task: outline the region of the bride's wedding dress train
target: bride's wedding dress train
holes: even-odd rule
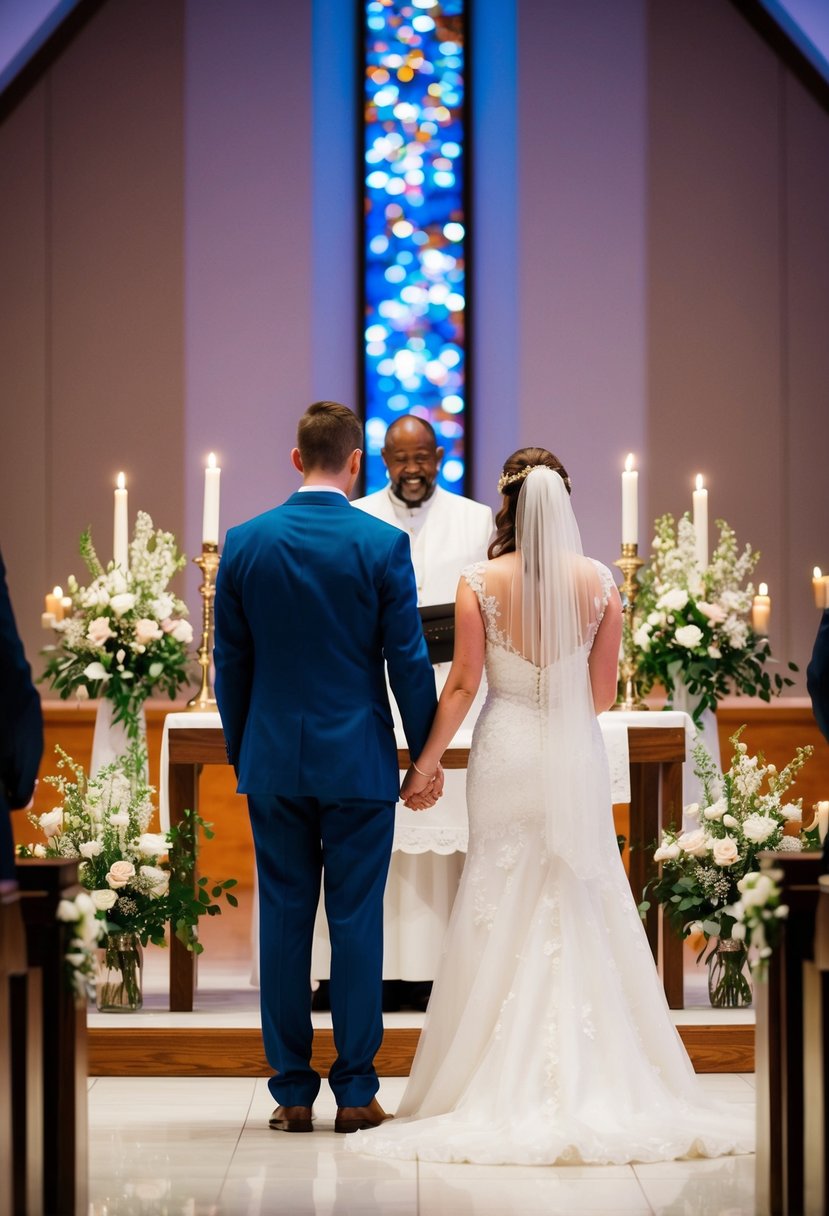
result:
[[[752,1151],[754,1122],[738,1109],[711,1103],[704,1096],[671,1018],[616,844],[603,742],[594,716],[578,764],[597,805],[559,808],[571,838],[567,848],[548,853],[545,830],[548,796],[566,798],[567,790],[546,790],[545,733],[538,725],[555,695],[559,664],[538,668],[514,649],[500,625],[502,610],[496,596],[487,594],[483,562],[464,573],[479,599],[486,629],[487,702],[476,726],[468,770],[469,850],[411,1077],[396,1119],[348,1138],[348,1149],[385,1157],[498,1164],[627,1163]],[[609,570],[594,562],[600,594],[582,662],[586,660],[613,582]]]

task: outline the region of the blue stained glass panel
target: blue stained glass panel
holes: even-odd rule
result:
[[[365,80],[363,142],[364,170],[364,318],[362,339],[366,427],[366,493],[380,488],[387,482],[381,452],[387,427],[397,417],[409,412],[429,419],[445,452],[438,481],[449,491],[464,493],[466,468],[467,377],[466,372],[467,217],[465,210],[466,141],[465,112],[466,25],[463,0],[364,0]]]

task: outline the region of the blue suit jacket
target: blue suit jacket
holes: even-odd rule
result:
[[[829,608],[823,612],[811,659],[807,669],[807,687],[812,703],[813,712],[818,725],[825,737],[829,741]]]
[[[216,693],[231,762],[237,769],[240,793],[349,797],[396,801],[399,788],[399,773],[384,671],[384,658],[412,754],[422,750],[436,709],[434,677],[422,633],[408,535],[353,508],[343,496],[331,491],[293,493],[286,503],[227,532],[216,588],[215,639]]]
[[[10,810],[25,806],[31,796],[37,775],[43,747],[42,719],[40,698],[31,681],[31,674],[17,630],[6,583],[4,563],[0,555],[0,879],[14,878],[14,857]]]

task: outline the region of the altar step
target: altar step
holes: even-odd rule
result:
[[[265,1058],[260,1030],[257,1026],[194,1025],[192,1014],[188,1025],[148,1025],[90,1026],[88,1034],[89,1074],[95,1076],[270,1076],[272,1071]],[[686,1011],[679,1011],[676,1025],[697,1073],[753,1073],[755,1066],[753,1020],[726,1020],[718,1013],[714,1022],[709,1010],[700,1012],[701,1020],[678,1021]],[[418,1025],[388,1026],[375,1065],[380,1076],[408,1076],[421,1031]],[[315,1029],[313,1065],[324,1076],[335,1059],[333,1033],[329,1026]],[[706,1012],[711,1020],[703,1020]]]

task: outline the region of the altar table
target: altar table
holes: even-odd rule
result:
[[[693,730],[691,719],[682,712],[603,713],[599,720],[608,735],[618,735],[618,727],[626,725],[630,784],[629,879],[636,903],[640,902],[644,886],[658,872],[652,856],[663,826],[682,823],[682,767],[690,745]],[[173,713],[166,716],[162,744],[159,802],[163,826],[168,816],[171,824],[180,823],[185,809],[198,810],[199,773],[204,764],[228,764],[221,722],[217,713]],[[669,1007],[683,1008],[682,941],[670,928],[654,900],[645,918],[645,930],[655,959],[659,962]],[[170,962],[170,1010],[192,1011],[195,986],[195,956],[171,933]],[[460,732],[443,756],[444,768],[459,769],[468,766],[469,745],[457,745],[464,736]],[[411,763],[408,750],[398,747],[398,764],[403,771]],[[611,772],[615,761],[611,754]]]

